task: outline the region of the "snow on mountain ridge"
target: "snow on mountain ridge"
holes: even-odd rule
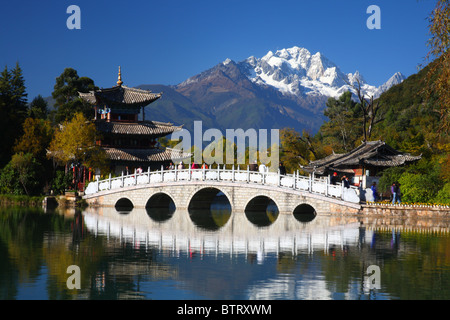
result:
[[[397,84],[404,80],[404,76],[399,73],[397,73],[384,84],[379,87],[368,84],[360,74],[359,72],[345,74],[332,62],[319,52],[313,54],[305,48],[295,47],[278,50],[274,53],[270,51],[260,59],[253,56],[239,63],[246,69],[249,79],[258,84],[264,84],[274,87],[284,94],[291,94],[295,95],[304,94],[313,96],[322,95],[330,96],[336,98],[344,92],[349,90],[355,93],[355,91],[350,84],[355,85],[358,78],[363,92],[367,96],[374,96],[375,98],[395,84]]]

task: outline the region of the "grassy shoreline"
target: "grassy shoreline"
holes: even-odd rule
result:
[[[46,196],[36,196],[18,195],[4,194],[0,194],[0,205],[3,206],[17,205],[22,206],[42,206],[42,203],[45,197]]]

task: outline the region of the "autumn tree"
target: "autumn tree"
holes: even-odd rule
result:
[[[288,172],[293,172],[301,168],[301,166],[309,164],[310,161],[318,159],[326,155],[326,151],[320,143],[316,142],[315,138],[305,131],[300,134],[300,133],[291,128],[285,128],[280,131],[280,142],[281,148],[280,157]]]
[[[428,97],[432,96],[437,97],[435,111],[439,112],[440,116],[440,130],[447,133],[450,128],[450,121],[449,117],[450,111],[450,26],[450,0],[438,0],[435,8],[431,13],[429,19],[429,30],[431,37],[428,42],[429,51],[427,57],[428,60],[434,59],[433,63],[430,64],[430,68],[426,80],[425,91]]]
[[[23,135],[17,140],[13,149],[15,153],[29,153],[38,159],[46,159],[46,149],[49,145],[53,135],[53,129],[49,121],[37,118],[30,118],[26,118],[23,124]]]
[[[51,157],[62,165],[79,165],[79,164],[88,168],[98,168],[103,171],[107,170],[107,160],[106,153],[99,147],[95,144],[97,132],[94,123],[87,120],[83,114],[80,112],[75,114],[71,121],[65,121],[55,133],[49,147],[49,157]]]

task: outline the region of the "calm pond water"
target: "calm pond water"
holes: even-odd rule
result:
[[[25,208],[9,208],[0,210],[0,299],[30,300],[35,299],[80,299],[231,300],[298,300],[321,299],[341,300],[450,299],[450,240],[449,223],[445,221],[408,221],[360,218],[353,216],[320,215],[315,217],[306,215],[280,215],[268,205],[266,212],[233,212],[219,202],[209,210],[198,208],[194,210],[176,210],[170,207],[118,211],[114,208],[107,208],[45,212],[41,209]],[[373,288],[365,282],[369,266],[379,267],[379,288]],[[68,289],[68,278],[73,275],[68,266],[79,266],[79,289]]]

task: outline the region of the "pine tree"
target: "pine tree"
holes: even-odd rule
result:
[[[55,123],[60,123],[64,121],[70,121],[76,113],[81,112],[88,119],[92,118],[93,109],[90,105],[82,101],[79,97],[78,92],[88,92],[97,89],[94,84],[93,80],[87,77],[79,77],[77,71],[71,68],[66,68],[60,76],[56,78],[56,82],[52,96],[56,100],[55,105],[56,109],[53,115]]]
[[[37,119],[46,119],[48,114],[48,105],[47,103],[41,95],[38,95],[38,96],[34,98],[30,104],[28,111],[28,115],[30,118]]]
[[[20,66],[19,66],[18,62],[13,70],[8,70],[7,65],[0,75],[0,126],[2,129],[2,133],[0,136],[0,144],[3,148],[0,148],[0,167],[2,167],[11,160],[12,151],[12,147],[16,139],[22,135],[22,124],[26,117],[27,113],[27,98],[25,83]]]

